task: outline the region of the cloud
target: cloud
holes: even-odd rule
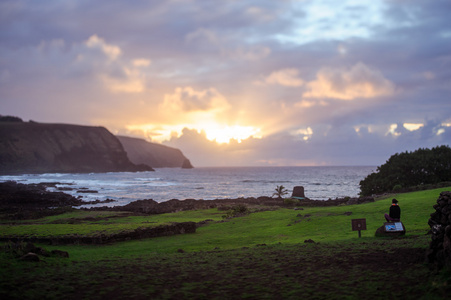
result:
[[[268,166],[325,165],[379,165],[383,163],[393,154],[406,151],[412,151],[418,148],[417,141],[421,140],[422,145],[429,148],[446,143],[446,139],[450,138],[451,130],[435,122],[428,122],[425,126],[414,131],[410,131],[394,124],[366,124],[356,129],[345,126],[310,126],[287,132],[279,132],[259,139],[251,138],[245,139],[240,143],[223,144],[219,145],[207,139],[205,132],[194,130],[184,129],[180,136],[175,136],[164,144],[182,149],[196,167],[207,166],[229,166],[242,165],[253,166],[264,165]]]
[[[211,29],[203,28],[199,28],[194,31],[190,32],[184,37],[188,45],[193,46],[200,52],[205,53],[218,52],[221,56],[237,60],[242,60],[255,61],[263,59],[269,56],[271,52],[270,48],[263,45],[255,44],[247,45],[237,41],[235,36],[228,34],[219,35],[217,32]]]
[[[215,88],[211,88],[197,91],[193,88],[188,86],[189,87],[179,87],[175,89],[174,93],[165,95],[163,103],[161,107],[162,111],[178,112],[176,111],[185,112],[196,112],[201,111],[208,112],[206,111],[220,112],[229,109],[230,107],[225,97],[218,92]]]
[[[146,67],[150,66],[151,62],[149,59],[134,59],[132,62],[133,66],[138,67]]]
[[[145,77],[139,70],[135,69],[131,69],[127,67],[123,67],[123,71],[125,75],[125,78],[116,78],[107,74],[102,74],[100,75],[105,85],[108,89],[114,93],[140,93],[144,91],[145,87]]]
[[[302,95],[307,98],[331,98],[345,100],[353,100],[357,98],[370,98],[393,95],[395,91],[395,85],[383,76],[381,72],[375,69],[372,69],[362,63],[358,63],[348,70],[329,68],[322,68],[317,74],[317,79],[306,84],[309,90]]]
[[[98,49],[100,50],[107,56],[112,60],[116,60],[121,54],[121,50],[118,46],[107,44],[104,39],[100,38],[95,34],[88,39],[88,40],[84,42],[87,47],[93,49]]]
[[[197,165],[228,165],[371,164],[383,162],[394,152],[449,143],[451,106],[449,99],[451,77],[450,8],[448,0],[402,2],[377,0],[365,5],[346,0],[337,4],[331,0],[284,1],[252,0],[218,2],[195,0],[125,2],[68,0],[52,5],[44,1],[30,1],[25,4],[15,1],[0,2],[0,112],[43,122],[61,122],[104,126],[113,132],[144,137],[158,142],[169,141],[181,149]],[[211,140],[226,140],[232,136],[230,144],[219,145]]]
[[[303,85],[305,81],[298,77],[300,76],[299,75],[299,70],[292,68],[286,68],[288,69],[284,69],[272,72],[270,75],[265,78],[265,83],[270,84],[276,84],[289,87],[298,87]]]

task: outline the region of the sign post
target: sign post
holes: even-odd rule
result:
[[[366,230],[366,219],[362,218],[364,219],[353,219],[351,220],[352,224],[352,230],[354,231],[358,231],[359,239],[361,236],[361,230]]]

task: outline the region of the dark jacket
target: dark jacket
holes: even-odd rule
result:
[[[389,216],[394,219],[400,219],[401,215],[401,210],[399,206],[393,204],[390,208],[389,212]]]

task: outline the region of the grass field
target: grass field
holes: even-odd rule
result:
[[[110,245],[39,245],[50,251],[56,249],[69,252],[70,258],[43,257],[40,263],[21,262],[8,253],[0,253],[0,296],[4,299],[108,299],[124,298],[138,299],[324,299],[443,299],[449,291],[450,278],[446,271],[435,273],[423,264],[424,252],[430,240],[427,222],[440,192],[451,188],[441,189],[394,195],[366,204],[347,206],[305,208],[298,210],[283,208],[252,213],[242,217],[223,220],[224,211],[213,209],[147,216],[134,216],[121,212],[87,212],[79,211],[41,219],[18,222],[2,221],[0,225],[0,236],[49,236],[80,234],[89,235],[101,232],[115,232],[176,222],[214,220],[198,228],[196,233],[123,242]],[[375,238],[374,233],[384,222],[383,214],[387,212],[393,197],[397,198],[402,209],[402,220],[407,230],[406,236],[401,238]],[[351,219],[366,218],[367,228],[359,239],[357,232],[351,230]],[[316,243],[303,243],[310,239]]]

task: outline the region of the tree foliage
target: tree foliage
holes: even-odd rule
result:
[[[20,118],[15,116],[6,116],[0,115],[0,122],[22,122],[24,121]]]
[[[280,199],[281,198],[285,195],[288,194],[288,190],[282,185],[278,185],[275,190],[275,193],[273,193],[272,197],[276,196]]]
[[[360,182],[361,196],[367,196],[375,194],[380,194],[386,192],[391,192],[395,187],[400,188],[406,188],[426,184],[433,184],[451,180],[451,147],[443,145],[431,149],[421,148],[412,152],[405,152],[393,155],[382,165],[377,167],[377,171],[368,175],[365,179]]]

